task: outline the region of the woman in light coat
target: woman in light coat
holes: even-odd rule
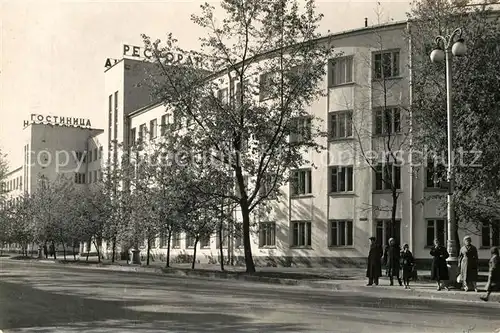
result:
[[[460,250],[458,261],[458,266],[464,290],[467,292],[470,286],[477,292],[478,268],[478,252],[476,247],[471,244],[471,237],[467,235],[464,239],[464,246]]]

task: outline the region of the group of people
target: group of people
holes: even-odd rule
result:
[[[386,266],[386,274],[389,278],[391,287],[394,283],[396,277],[400,286],[404,285],[405,289],[410,289],[410,281],[416,277],[416,268],[414,256],[409,249],[408,244],[403,244],[402,250],[396,243],[394,238],[390,238],[387,246],[383,249],[376,241],[376,237],[370,237],[370,249],[368,257],[368,261],[367,274],[368,282],[367,286],[378,285],[379,279],[382,275],[382,266]],[[461,282],[464,290],[468,291],[472,289],[478,292],[477,284],[478,278],[478,262],[479,258],[477,249],[471,242],[471,237],[467,235],[464,239],[464,246],[460,249],[458,262],[459,275],[456,282]],[[448,289],[448,285],[446,285],[442,282],[450,280],[446,260],[449,256],[447,249],[441,244],[438,239],[434,239],[434,245],[430,251],[432,257],[431,274],[431,279],[437,282],[437,290]],[[487,302],[492,291],[500,291],[500,261],[499,250],[496,246],[491,249],[491,257],[489,263],[489,269],[488,282],[486,288],[486,295],[479,297]],[[402,270],[402,280],[400,275]]]

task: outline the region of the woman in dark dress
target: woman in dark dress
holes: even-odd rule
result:
[[[458,266],[464,290],[467,292],[470,285],[478,293],[477,285],[478,275],[478,252],[476,247],[471,244],[471,237],[467,235],[464,239],[464,246],[460,250],[458,261]]]
[[[449,280],[449,276],[448,271],[446,260],[449,256],[449,254],[446,248],[440,244],[439,240],[435,238],[433,248],[431,249],[430,254],[433,257],[431,269],[431,279],[437,281],[437,291],[441,290],[442,286],[441,285],[441,281],[445,281]]]
[[[396,277],[401,287],[403,284],[400,277],[400,253],[401,249],[395,242],[394,238],[390,238],[389,243],[385,250],[384,255],[384,263],[387,269],[387,274],[389,278],[391,287],[394,283],[393,278]]]
[[[383,252],[382,247],[377,244],[375,237],[370,237],[370,249],[368,257],[367,272],[366,276],[369,280],[367,286],[372,286],[374,282],[376,286],[379,284],[379,279],[382,274],[382,260]]]
[[[410,250],[409,249],[409,245],[404,243],[403,248],[403,249],[400,256],[401,258],[401,265],[403,278],[403,282],[405,287],[405,289],[410,289],[409,283],[411,279],[413,274],[414,264],[414,258]]]

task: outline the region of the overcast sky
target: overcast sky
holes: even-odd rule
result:
[[[9,156],[12,168],[18,167],[22,161],[22,144],[16,140],[22,130],[23,120],[29,119],[31,113],[79,117],[91,119],[93,127],[104,128],[106,121],[106,97],[104,93],[104,65],[106,57],[120,58],[123,44],[141,45],[140,33],[144,33],[155,39],[164,37],[168,32],[172,32],[185,48],[197,49],[198,39],[204,32],[190,21],[190,14],[199,12],[200,1],[127,1],[121,0],[95,1],[0,0],[1,37],[0,44],[0,146]],[[319,12],[325,14],[320,32],[334,32],[363,27],[366,16],[371,24],[377,22],[376,1],[355,1],[317,0]],[[404,20],[409,7],[409,1],[380,1],[383,11],[382,22]]]

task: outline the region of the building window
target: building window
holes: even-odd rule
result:
[[[229,96],[228,88],[223,88],[225,89],[220,89],[217,94],[217,97],[220,103],[225,104],[229,103],[228,102]]]
[[[142,143],[144,139],[145,138],[147,133],[147,129],[146,124],[141,124],[139,128],[139,142]]]
[[[311,222],[292,222],[292,236],[293,234],[292,245],[294,247],[306,247],[311,246],[312,242],[311,231]]]
[[[432,159],[431,159],[427,161],[426,172],[426,188],[440,188],[439,181],[442,180],[446,179],[446,166],[440,163],[438,163]]]
[[[262,176],[261,180],[260,191],[260,196],[262,197],[266,197],[270,199],[278,197],[277,196],[277,192],[276,194],[273,187],[275,184],[276,178],[277,177],[269,174],[267,174]]]
[[[392,190],[393,185],[397,189],[401,189],[401,166],[392,164],[377,164],[375,167],[375,190]]]
[[[386,51],[374,53],[374,72],[373,74],[375,79],[384,79],[396,77],[400,76],[400,54],[399,50],[395,51]]]
[[[387,245],[390,238],[395,238],[396,244],[400,245],[401,223],[399,220],[396,220],[394,225],[391,220],[376,220],[376,237],[378,244],[383,246]]]
[[[222,236],[222,246],[223,248],[227,248],[227,244],[228,232],[227,228],[224,227],[222,230],[218,229],[217,231],[216,238],[216,248],[219,249],[220,249],[220,239]]]
[[[75,173],[75,183],[78,184],[85,184],[86,180],[85,178],[86,174],[84,173]]]
[[[167,132],[167,127],[169,123],[169,114],[165,114],[161,116],[161,128],[160,133],[161,131],[161,136],[165,136]]]
[[[243,230],[242,223],[236,223],[234,226],[234,232],[233,230],[234,238],[234,247],[237,248],[243,247]]]
[[[341,111],[339,112],[331,112],[329,116],[330,124],[330,138],[332,139],[349,138],[353,136],[352,111]]]
[[[195,238],[192,236],[188,234],[187,236],[186,234],[186,248],[194,248],[195,242]]]
[[[268,99],[272,97],[273,90],[274,84],[274,79],[276,76],[276,74],[272,72],[268,72],[268,73],[261,74],[259,80],[259,95],[260,101],[263,101]]]
[[[210,244],[211,236],[209,235],[203,235],[205,236],[201,236],[199,241],[200,243],[200,248],[210,248]]]
[[[171,239],[171,247],[174,248],[180,248],[181,246],[181,234],[177,232],[172,232]]]
[[[330,236],[329,234],[330,242],[330,246],[332,247],[353,246],[353,222],[349,220],[331,220],[330,223]]]
[[[91,184],[92,182],[92,172],[91,170],[88,174],[88,183]]]
[[[482,223],[481,228],[481,247],[491,247],[495,246],[496,247],[500,246],[500,221],[488,221]]]
[[[348,56],[344,57],[340,57],[329,61],[329,86],[331,87],[344,84],[353,82],[353,56]]]
[[[434,239],[438,239],[440,243],[441,244],[445,244],[445,222],[447,222],[443,219],[428,219],[427,221],[426,240],[426,247],[432,247],[434,244]]]
[[[156,248],[156,237],[152,237],[149,242],[150,247],[151,249]]]
[[[330,193],[353,192],[353,166],[331,166],[330,169]]]
[[[92,156],[93,152],[94,151],[90,150],[88,152],[88,160],[87,158],[88,163],[91,163],[93,161],[93,157],[92,159],[93,155]]]
[[[99,159],[102,159],[103,149],[103,148],[101,145],[99,148]]]
[[[150,140],[152,140],[156,138],[157,136],[157,119],[154,119],[150,121]]]
[[[130,134],[130,140],[129,145],[132,146],[135,144],[136,140],[136,128],[132,128]]]
[[[276,226],[275,222],[262,222],[264,223],[259,223],[259,247],[271,247],[277,245],[275,244],[276,232]]]
[[[304,195],[312,193],[311,182],[311,172],[310,168],[305,170],[300,170],[292,171],[291,184],[291,189],[292,195]]]
[[[379,109],[374,110],[374,119],[375,117],[374,126],[374,135],[381,135],[394,134],[400,132],[401,128],[401,118],[400,109],[396,107],[391,108],[387,108]]]
[[[99,180],[98,177],[98,171],[96,170],[93,171],[94,175],[93,176],[94,182],[97,182]]]
[[[291,124],[290,143],[299,143],[307,141],[311,139],[312,118],[308,116],[303,117],[299,117],[291,120]]]

